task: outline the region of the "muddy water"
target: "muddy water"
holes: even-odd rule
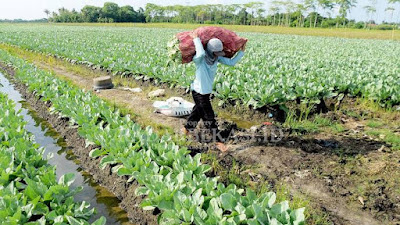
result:
[[[56,172],[58,178],[66,173],[74,173],[76,178],[71,188],[79,187],[83,187],[83,190],[74,197],[78,201],[87,201],[92,207],[96,208],[98,213],[92,218],[91,222],[100,217],[101,216],[105,216],[107,220],[107,224],[118,224],[125,225],[130,224],[126,212],[118,206],[120,202],[115,196],[104,188],[96,184],[88,173],[82,171],[70,148],[66,144],[64,139],[43,119],[38,117],[35,113],[23,99],[19,92],[15,90],[13,86],[4,76],[0,71],[0,92],[6,93],[10,99],[17,103],[16,108],[21,110],[21,114],[26,122],[27,122],[26,129],[35,136],[35,141],[41,146],[45,148],[45,156],[52,153],[53,157],[49,160],[49,164],[57,166]]]

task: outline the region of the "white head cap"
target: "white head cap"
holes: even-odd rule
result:
[[[223,49],[223,44],[220,39],[215,38],[213,38],[209,40],[207,44],[207,50],[211,52],[221,52]]]

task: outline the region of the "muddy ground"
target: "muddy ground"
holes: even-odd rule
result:
[[[390,145],[378,139],[369,137],[362,132],[362,126],[354,125],[360,123],[348,120],[341,120],[346,131],[338,134],[324,133],[297,135],[290,134],[284,129],[281,134],[275,125],[260,126],[258,130],[242,130],[236,131],[236,137],[257,136],[263,135],[262,129],[269,134],[268,141],[252,140],[230,140],[228,143],[230,151],[226,153],[217,153],[222,165],[229,168],[232,159],[243,165],[249,165],[253,168],[240,173],[250,173],[253,177],[261,176],[268,181],[272,189],[278,184],[283,184],[288,187],[292,195],[306,195],[310,200],[310,205],[326,213],[330,224],[387,224],[396,225],[400,224],[400,152],[392,150]],[[99,183],[114,191],[118,197],[123,199],[122,205],[128,212],[133,221],[139,224],[152,224],[156,221],[151,212],[144,212],[136,206],[141,200],[133,195],[135,184],[126,184],[126,180],[110,173],[110,168],[102,172],[97,166],[97,161],[88,157],[89,149],[85,149],[84,141],[80,139],[75,130],[67,127],[67,121],[61,121],[48,113],[46,109],[50,105],[43,105],[30,94],[25,92],[23,87],[18,85],[37,111],[44,118],[48,118],[49,122],[55,126],[56,130],[66,136],[69,143],[73,144],[86,169],[95,175]],[[152,99],[147,98],[145,93],[133,93],[118,89],[111,89],[94,92],[100,97],[129,109],[137,116],[133,119],[147,121],[151,124],[171,129],[178,134],[183,120],[152,113]],[[92,86],[91,78],[72,72],[61,66],[55,67],[42,62],[37,62],[37,66],[54,71],[58,76],[71,81],[76,85],[87,90],[91,90]],[[280,141],[271,141],[272,133],[279,133]],[[196,151],[205,151],[205,149],[195,148]]]

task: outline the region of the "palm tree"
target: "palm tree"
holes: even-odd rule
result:
[[[50,11],[47,9],[45,9],[44,12],[46,14],[47,18],[48,20],[49,18]]]
[[[393,19],[393,15],[395,10],[395,8],[390,6],[386,8],[385,11],[385,12],[389,12],[390,17],[390,21],[394,20]]]
[[[339,13],[341,17],[343,20],[343,26],[345,26],[346,20],[345,20],[347,16],[351,9],[352,8],[356,6],[357,2],[357,0],[336,0],[336,2],[339,6]],[[396,1],[400,1],[400,0],[393,0]]]
[[[395,9],[395,8],[390,6],[386,8],[385,11],[385,12],[389,12],[390,14],[390,18],[391,22],[393,20],[393,16]],[[392,37],[392,41],[394,39],[395,23],[393,23]]]
[[[290,16],[292,13],[295,7],[295,3],[290,0],[286,0],[286,1],[282,3],[284,4],[286,11],[286,22],[288,27],[290,27]]]
[[[373,6],[368,5],[363,7],[366,11],[368,19],[369,24],[370,23],[372,19],[371,16],[372,18],[373,13],[377,12],[376,11],[376,8]],[[365,23],[365,28],[367,28],[367,20]]]
[[[235,24],[236,24],[237,20],[236,18],[237,16],[237,12],[241,9],[241,5],[239,4],[230,4],[232,5],[228,5],[226,9],[233,15],[233,21],[230,23]]]
[[[257,15],[258,25],[262,25],[263,23],[263,17],[264,19],[263,14],[264,14],[266,10],[262,8],[258,8],[260,9],[257,9]]]
[[[275,12],[274,17],[274,22],[275,20],[275,15],[278,14],[278,26],[282,25],[281,24],[281,14],[280,16],[281,12],[280,14],[282,3],[282,2],[277,0],[273,0],[275,1],[272,1],[272,7],[269,9],[274,9]]]
[[[296,26],[303,27],[304,23],[303,22],[303,13],[306,9],[304,5],[300,3],[301,4],[296,4],[296,11],[298,12],[298,16],[297,20],[298,22]]]
[[[328,10],[332,10],[334,6],[334,4],[332,0],[317,0],[318,4],[318,6],[322,8],[323,9],[323,13],[324,13]],[[330,16],[330,12],[328,12],[329,18]],[[322,23],[321,24],[322,26]]]
[[[400,6],[400,0],[389,0],[389,3],[394,4],[399,3]],[[396,20],[396,22],[397,22],[397,21]]]
[[[246,4],[244,4],[244,7],[250,9],[251,14],[250,25],[254,25],[254,20],[255,16],[254,15],[256,11],[257,13],[257,10],[263,7],[264,3],[262,2],[250,2]]]
[[[275,25],[276,19],[276,15],[279,14],[280,8],[276,6],[271,6],[269,9],[269,10],[273,15],[273,20],[272,25]]]
[[[312,13],[316,11],[316,7],[317,5],[316,0],[305,0],[305,7],[306,9],[310,9],[312,11],[309,14],[309,26],[311,29],[312,25]],[[317,15],[317,13],[314,14]]]

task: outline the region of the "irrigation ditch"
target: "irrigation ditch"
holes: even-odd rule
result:
[[[16,108],[21,111],[21,114],[27,123],[26,129],[35,136],[35,140],[40,146],[45,148],[44,154],[53,156],[49,159],[49,165],[57,165],[57,178],[66,173],[75,173],[75,180],[71,187],[73,188],[80,187],[84,188],[75,197],[75,201],[85,201],[90,203],[91,207],[96,208],[97,214],[93,216],[89,222],[94,221],[102,216],[106,217],[108,224],[122,225],[139,224],[157,224],[156,217],[150,212],[143,211],[139,205],[141,198],[136,197],[134,193],[135,188],[135,184],[128,184],[124,178],[112,173],[109,167],[103,170],[98,167],[99,161],[90,157],[88,153],[93,147],[86,147],[85,142],[78,134],[76,128],[70,126],[67,120],[59,118],[57,115],[51,114],[48,109],[52,104],[49,102],[45,103],[32,93],[28,92],[26,86],[15,81],[12,76],[14,71],[8,69],[5,76],[0,70],[0,91],[7,93],[10,99],[17,103]]]

